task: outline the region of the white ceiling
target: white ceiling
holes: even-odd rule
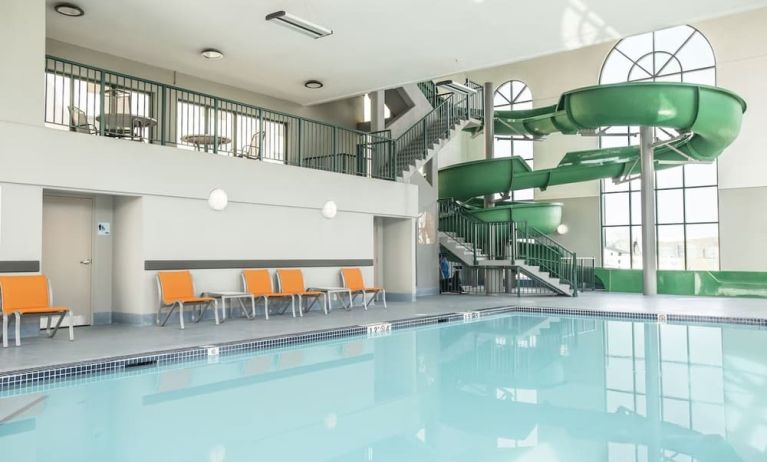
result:
[[[53,0],[48,0],[47,33],[51,38],[304,104],[313,104],[404,84],[593,44],[636,33],[767,5],[766,0],[363,0],[73,0],[87,11],[84,17],[73,19],[56,14],[52,9]],[[263,20],[268,13],[283,10],[334,30],[334,35],[316,40]],[[220,49],[227,57],[211,62],[200,57],[200,50],[210,47]],[[316,78],[326,84],[320,91],[303,88],[303,81]]]

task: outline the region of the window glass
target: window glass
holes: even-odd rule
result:
[[[527,110],[533,108],[533,96],[531,90],[524,82],[517,80],[512,80],[499,85],[494,94],[494,110]],[[518,156],[525,160],[530,168],[534,168],[533,164],[534,152],[533,142],[523,137],[511,136],[496,136],[494,145],[495,149],[494,157],[503,157]],[[534,196],[534,188],[525,190],[511,192],[511,200],[532,200]]]
[[[717,164],[713,163],[669,167],[656,172],[656,204],[658,259],[659,269],[719,269],[718,236]],[[624,38],[608,54],[600,75],[600,84],[636,81],[686,82],[710,85],[716,85],[716,75],[714,53],[707,39],[697,29],[684,25]],[[612,178],[601,181],[603,241],[603,265],[607,267],[638,268],[641,264],[641,250],[633,251],[633,246],[641,245],[639,229],[641,214],[640,182],[635,173],[616,182]],[[603,127],[600,142],[601,148],[615,148],[637,145],[639,127]],[[654,135],[660,140],[670,140],[680,135],[675,130],[657,128]],[[624,241],[626,254],[615,251],[616,243]],[[611,229],[612,226],[623,226],[631,224],[631,228]],[[623,240],[616,238],[621,233]]]

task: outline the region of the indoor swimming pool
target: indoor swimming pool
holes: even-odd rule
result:
[[[221,356],[191,362],[137,367],[112,375],[84,377],[0,393],[0,460],[16,462],[83,462],[408,461],[619,462],[759,462],[767,460],[767,331],[752,327],[713,324],[687,325],[585,317],[556,317],[514,313],[465,322],[444,323],[373,337],[358,337],[273,350]]]

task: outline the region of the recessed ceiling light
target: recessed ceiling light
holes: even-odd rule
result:
[[[59,3],[54,6],[54,10],[60,14],[70,17],[79,17],[84,15],[84,10],[80,7],[71,3]]]
[[[223,53],[215,49],[206,49],[201,52],[202,56],[207,59],[216,60],[221,59],[224,57]]]
[[[311,89],[318,89],[323,87],[324,85],[323,83],[317,80],[309,80],[304,83],[304,87]]]

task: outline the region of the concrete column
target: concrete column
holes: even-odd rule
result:
[[[0,16],[0,43],[5,43],[3,59],[7,66],[0,74],[0,120],[33,125],[42,125],[44,109],[44,77],[43,68],[45,61],[45,11],[46,5],[44,0],[3,0],[3,10]]]
[[[642,221],[641,229],[642,239],[643,285],[643,295],[657,295],[657,260],[655,222],[655,181],[653,141],[654,137],[653,127],[640,127],[641,184],[641,197],[642,205],[641,209]]]
[[[492,82],[485,82],[483,86],[484,100],[484,119],[483,123],[484,129],[485,151],[485,159],[492,159],[494,156],[494,86]],[[485,207],[492,206],[492,195],[485,196]]]
[[[385,90],[378,90],[369,93],[371,101],[371,131],[380,131],[385,129]]]
[[[411,218],[400,219],[394,218],[382,218],[383,242],[383,274],[384,286],[387,292],[387,300],[396,301],[414,301],[416,294],[416,258],[415,219]]]

